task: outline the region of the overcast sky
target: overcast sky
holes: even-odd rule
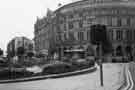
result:
[[[31,39],[34,37],[33,31],[34,33],[34,24],[36,20],[37,16],[40,17],[45,16],[47,8],[51,8],[49,9],[54,10],[57,8],[58,8],[58,3],[61,3],[63,5],[67,3],[71,2],[71,0],[0,0],[0,48],[6,50],[7,43],[13,38],[17,36],[25,36]]]

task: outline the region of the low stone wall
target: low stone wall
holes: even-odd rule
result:
[[[89,73],[94,71],[98,68],[95,66],[93,67],[81,70],[73,71],[75,72],[70,72],[59,74],[43,75],[39,76],[34,76],[25,78],[21,78],[6,80],[0,80],[0,84],[7,83],[13,83],[20,82],[31,81],[44,79],[55,78],[60,78],[74,75],[78,75],[86,73]]]

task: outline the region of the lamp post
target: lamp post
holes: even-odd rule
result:
[[[98,45],[99,49],[99,60],[100,72],[100,79],[101,83],[100,81],[102,87],[104,85],[103,82],[103,71],[102,58],[103,60],[102,55],[102,44],[100,44]]]

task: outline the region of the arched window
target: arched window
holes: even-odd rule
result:
[[[131,46],[126,46],[125,49],[127,55],[130,54],[132,54],[132,50]]]
[[[123,54],[121,45],[120,47],[119,45],[116,49],[116,55],[118,56],[122,56]]]
[[[127,41],[131,41],[132,39],[132,31],[130,30],[126,30],[126,39]]]
[[[118,25],[116,26],[120,26],[122,25],[122,23],[121,18],[119,18],[117,19],[117,23]]]
[[[87,55],[90,56],[94,56],[94,48],[93,50],[92,46],[89,45],[87,48]]]
[[[80,41],[84,40],[84,32],[78,32],[78,38]]]
[[[131,19],[129,18],[127,18],[127,25],[130,26],[131,26]]]
[[[116,33],[116,40],[122,40],[123,38],[123,31],[121,30],[117,30]]]

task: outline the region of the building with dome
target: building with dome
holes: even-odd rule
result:
[[[65,40],[70,41],[70,42],[63,46],[67,48],[73,47],[71,48],[75,48],[80,47],[87,49],[90,45],[93,46],[89,43],[90,41],[90,26],[94,24],[103,24],[107,26],[107,33],[111,42],[113,47],[113,51],[109,56],[109,57],[114,58],[122,58],[122,57],[127,55],[128,51],[129,53],[130,51],[133,56],[135,55],[135,0],[80,0],[60,7],[52,13],[53,18],[51,18],[52,22],[48,26],[46,19],[43,18],[39,20],[35,23],[35,43],[37,43],[35,47],[37,47],[37,50],[42,49],[43,49],[50,43],[45,42],[41,42],[45,39],[44,41],[48,41],[51,39],[46,39],[47,35],[41,35],[43,34],[42,32],[46,33],[48,31],[52,31],[48,33],[52,36],[53,36],[55,42],[59,43],[59,41],[65,42],[66,44]],[[92,47],[96,50],[96,45]],[[37,23],[42,22],[42,25]],[[48,18],[48,16],[45,17]],[[67,39],[71,38],[70,39],[70,40]]]

